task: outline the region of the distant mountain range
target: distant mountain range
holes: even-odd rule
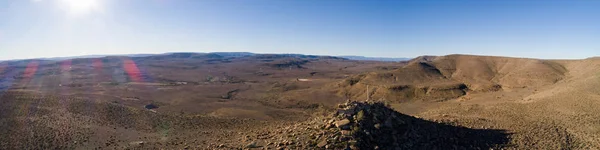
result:
[[[61,57],[43,58],[38,58],[41,60],[63,60],[79,58],[100,58],[110,56],[120,56],[137,57],[143,57],[157,55],[161,55],[159,54],[125,54],[121,55],[91,55],[77,56],[65,57]]]
[[[5,61],[12,61],[31,60],[42,60],[55,61],[72,59],[83,58],[100,58],[110,56],[119,56],[138,57],[144,57],[158,55],[162,55],[160,54],[123,54],[121,55],[118,54],[114,55],[87,55],[77,56],[59,57],[40,58],[21,59],[4,60],[0,60],[0,62]]]
[[[338,56],[336,57],[340,57],[352,60],[360,60],[377,61],[392,61],[396,62],[401,61],[406,61],[412,59],[410,58],[400,58],[382,57],[374,57],[356,56]]]
[[[51,61],[64,60],[80,58],[98,58],[110,56],[119,56],[138,57],[142,57],[162,55],[185,54],[208,54],[219,55],[225,57],[243,57],[256,55],[256,53],[244,52],[216,52],[206,53],[184,52],[171,52],[173,53],[155,54],[134,54],[112,55],[91,55],[77,56],[63,57],[41,58],[37,58],[37,60],[49,60]],[[354,56],[333,56],[351,60],[355,60],[376,61],[392,61],[394,62],[410,60],[412,58],[400,58],[380,57],[376,57]],[[304,55],[302,54],[279,54],[282,55]],[[17,60],[4,60],[7,61],[19,61]],[[18,59],[21,60],[28,60],[26,59]]]

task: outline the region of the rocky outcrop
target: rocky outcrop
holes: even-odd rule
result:
[[[399,113],[388,107],[384,103],[376,102],[347,102],[338,106],[338,110],[330,116],[323,119],[314,120],[300,123],[272,131],[270,134],[262,134],[259,136],[266,140],[264,148],[291,149],[395,149],[481,149],[500,148],[508,142],[507,134],[500,130],[480,129],[472,129],[436,122],[429,121]]]

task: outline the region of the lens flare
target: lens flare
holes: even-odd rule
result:
[[[123,62],[123,66],[125,71],[129,76],[130,80],[134,81],[135,82],[139,82],[141,81],[141,77],[140,75],[141,73],[139,69],[135,63],[135,62],[130,59],[124,59]]]
[[[4,71],[7,66],[6,64],[0,64],[0,74],[4,72]]]
[[[34,76],[37,71],[39,64],[39,62],[35,61],[31,61],[33,62],[29,62],[24,72],[24,79],[30,79]]]
[[[69,14],[74,15],[85,15],[96,11],[100,11],[101,7],[100,8],[101,5],[100,0],[60,0],[60,3],[62,6]]]
[[[103,66],[103,63],[101,59],[99,58],[95,58],[97,59],[93,59],[92,62],[92,66],[97,70],[101,70]]]
[[[72,60],[64,60],[66,61],[62,61],[61,64],[61,71],[66,72],[70,71],[71,69]]]

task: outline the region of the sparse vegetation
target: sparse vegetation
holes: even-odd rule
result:
[[[35,73],[26,76],[22,74],[28,62],[6,65],[0,72],[0,111],[0,149],[239,149],[251,145],[263,148],[311,149],[380,148],[430,149],[453,147],[459,149],[598,149],[598,134],[592,127],[597,126],[598,111],[594,106],[600,105],[597,100],[598,59],[574,60],[536,60],[517,58],[458,55],[417,58],[408,62],[399,63],[370,61],[366,62],[314,56],[286,55],[257,55],[234,57],[186,53],[135,58],[119,57],[102,58],[103,67],[90,65],[90,59],[74,59],[68,69],[55,62],[41,62]],[[349,99],[365,100],[368,84],[370,99],[381,102],[342,102]],[[123,63],[127,58],[136,63],[137,70],[126,70]],[[346,127],[336,127],[335,123],[348,119]],[[298,82],[305,77],[309,82]]]

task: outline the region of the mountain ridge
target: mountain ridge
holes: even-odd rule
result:
[[[141,57],[156,56],[164,55],[181,54],[213,54],[220,55],[226,57],[244,57],[258,55],[286,55],[293,56],[297,55],[310,56],[324,56],[337,57],[344,58],[352,60],[378,61],[385,61],[398,62],[403,61],[410,60],[410,58],[403,58],[381,57],[377,57],[355,56],[342,56],[322,55],[300,54],[276,53],[262,53],[240,52],[167,52],[169,53],[153,54],[124,54],[94,55],[69,56],[67,57],[48,57],[36,58],[20,59],[0,60],[0,62],[9,61],[33,60],[52,60],[54,61],[59,60],[63,60],[83,58],[99,58],[113,56]]]

